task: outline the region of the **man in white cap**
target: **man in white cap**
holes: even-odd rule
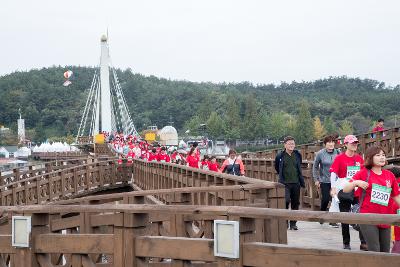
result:
[[[334,199],[336,196],[339,200],[339,206],[340,212],[350,212],[351,205],[358,203],[358,199],[354,197],[354,192],[348,193],[344,193],[342,189],[347,182],[363,167],[364,161],[362,157],[357,152],[359,142],[356,136],[352,135],[347,135],[344,140],[344,144],[346,148],[346,151],[337,156],[333,162],[330,169],[331,175],[331,195]],[[350,238],[349,225],[342,223],[343,248],[350,250]],[[360,248],[362,250],[367,250],[365,241],[360,230],[359,235],[361,243]]]

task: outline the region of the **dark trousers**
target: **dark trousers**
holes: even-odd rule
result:
[[[329,202],[331,201],[331,194],[330,196],[331,184],[329,183],[320,183],[321,201],[321,211],[327,211],[328,209]]]
[[[349,245],[350,243],[350,235],[349,224],[347,224],[341,223],[342,235],[343,240],[343,244]],[[340,200],[339,204],[339,208],[340,212],[350,212],[352,203],[353,204],[356,204],[357,202],[356,198],[354,202],[342,200]],[[366,242],[361,231],[359,231],[359,238],[361,243],[363,244],[367,243]]]
[[[380,228],[375,225],[360,225],[361,231],[362,232],[367,244],[368,250],[369,251],[381,252],[385,252],[389,253],[390,252],[391,230],[390,228]]]
[[[286,184],[285,185],[285,195],[286,205],[286,209],[289,209],[289,203],[291,207],[291,210],[297,210],[299,209],[300,199],[300,184],[298,183],[288,183]],[[296,225],[297,221],[290,221],[290,226],[292,226]]]

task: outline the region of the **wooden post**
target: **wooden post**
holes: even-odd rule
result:
[[[141,258],[136,258],[136,254],[135,241],[136,237],[140,236],[145,235],[147,227],[149,227],[149,213],[130,213],[124,212],[124,227],[120,229],[118,228],[114,230],[115,239],[114,260],[115,258],[114,266],[136,267],[145,266],[145,259]],[[139,204],[144,203],[144,197],[142,198],[130,197],[128,200],[130,204]],[[120,260],[116,259],[117,257],[121,257]]]
[[[20,172],[18,168],[14,168],[16,169],[13,169],[14,178],[13,182],[19,181],[20,179]]]

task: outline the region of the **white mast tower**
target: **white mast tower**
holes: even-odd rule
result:
[[[111,96],[110,87],[110,76],[109,72],[110,62],[109,53],[109,49],[107,41],[107,36],[103,35],[101,38],[101,47],[100,70],[100,86],[101,90],[99,92],[100,95],[98,96],[100,100],[98,103],[101,103],[99,112],[96,118],[96,125],[98,125],[95,130],[95,133],[99,133],[101,131],[111,132],[113,130],[112,127],[111,117],[112,115]]]
[[[91,88],[89,89],[88,96],[79,128],[77,138],[83,136],[92,136],[102,131],[109,132],[109,133],[117,131],[126,134],[138,135],[138,134],[132,121],[129,110],[118,79],[115,69],[112,67],[109,53],[108,36],[104,35],[101,38],[101,50],[100,65],[98,69],[96,69],[92,82]]]

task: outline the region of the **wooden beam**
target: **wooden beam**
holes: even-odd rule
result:
[[[51,220],[51,231],[57,231],[70,228],[78,227],[80,224],[80,216],[78,215],[79,216],[74,216],[70,217],[57,219]]]
[[[243,266],[266,267],[273,267],[277,266],[282,267],[318,267],[322,266],[327,267],[350,266],[357,266],[370,267],[383,266],[387,267],[392,266],[399,266],[400,258],[399,254],[394,254],[371,252],[354,252],[343,250],[333,250],[321,249],[301,248],[293,247],[285,245],[265,243],[245,243],[243,246]]]
[[[12,246],[12,236],[10,235],[0,235],[0,253],[8,254],[14,254],[16,253],[16,249],[13,247]]]
[[[58,234],[43,234],[37,236],[34,241],[36,250],[35,249],[35,253],[77,253],[81,254],[92,253],[94,254],[99,253],[106,253],[113,254],[114,244],[114,235],[110,234],[70,234],[66,235]]]
[[[400,218],[398,215],[378,214],[365,214],[343,213],[315,211],[276,209],[232,206],[210,206],[178,205],[171,206],[163,205],[132,204],[105,204],[101,205],[71,205],[67,206],[61,205],[4,206],[0,206],[0,212],[4,211],[8,212],[47,213],[93,212],[117,212],[138,213],[155,212],[171,214],[191,214],[214,215],[222,216],[226,215],[239,216],[251,218],[261,218],[266,219],[271,218],[296,220],[301,221],[326,222],[343,222],[351,224],[372,224],[370,225],[385,224],[400,225]]]
[[[217,257],[214,257],[213,246],[213,239],[193,238],[167,237],[151,236],[144,236],[142,237],[136,237],[135,242],[135,249],[136,257],[148,257],[167,258],[183,260],[208,261],[215,261]]]

